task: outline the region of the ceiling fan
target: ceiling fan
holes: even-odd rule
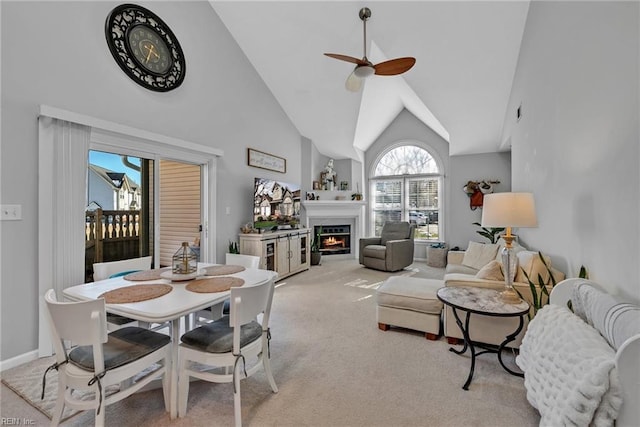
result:
[[[336,59],[348,62],[355,63],[356,65],[353,71],[348,77],[345,84],[347,90],[355,92],[360,90],[362,83],[362,79],[366,78],[374,74],[377,75],[389,76],[402,74],[412,68],[416,61],[414,57],[406,57],[398,58],[382,62],[374,65],[367,57],[366,22],[371,16],[371,10],[365,6],[359,12],[359,18],[363,21],[364,37],[364,55],[362,59],[340,54],[325,53],[325,55]]]

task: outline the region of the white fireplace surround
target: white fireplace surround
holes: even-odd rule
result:
[[[305,211],[306,221],[306,228],[312,228],[317,225],[340,225],[347,224],[351,225],[351,242],[352,252],[343,256],[358,259],[359,255],[359,239],[365,235],[365,210],[366,202],[362,201],[349,201],[337,200],[327,201],[311,200],[309,201],[302,201],[302,205]]]

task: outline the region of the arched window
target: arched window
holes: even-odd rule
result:
[[[416,225],[416,231],[415,238],[423,240],[440,240],[442,235],[442,224],[440,220],[440,208],[443,204],[442,195],[442,174],[434,157],[424,148],[413,145],[402,145],[391,149],[382,155],[372,169],[374,171],[370,179],[370,191],[372,207],[371,212],[371,222],[374,235],[379,236],[383,225],[387,221],[408,221]]]

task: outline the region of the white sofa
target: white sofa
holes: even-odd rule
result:
[[[573,278],[562,281],[555,286],[550,295],[550,304],[541,309],[531,323],[522,343],[516,362],[524,372],[524,383],[529,401],[541,414],[540,425],[568,425],[634,427],[640,426],[640,406],[638,402],[640,391],[640,306],[620,301],[589,280]]]
[[[500,261],[503,242],[493,245],[470,242],[467,251],[449,251],[444,279],[445,286],[470,286],[488,288],[500,290],[504,288],[504,278],[491,273],[482,275],[481,271],[493,266],[494,273],[501,268],[494,261]],[[526,270],[530,277],[537,283],[538,273],[542,275],[544,281],[549,283],[546,289],[551,290],[551,283],[548,272],[540,260],[537,252],[527,251],[523,246],[514,245],[513,254],[518,260],[513,284],[515,289],[526,299],[531,303],[532,299],[531,289],[522,270]],[[507,335],[515,331],[519,320],[514,318],[491,317],[471,314],[473,318],[470,324],[470,336],[472,340],[490,344],[499,345]],[[462,335],[453,315],[451,307],[446,306],[444,310],[444,334],[450,343],[456,343],[463,339]],[[565,274],[551,266],[551,260],[545,256],[545,261],[549,265],[556,283],[564,279]],[[507,346],[515,348],[519,347],[529,319],[525,319],[525,325],[521,333]],[[484,252],[483,255],[473,257],[465,256],[469,250]]]

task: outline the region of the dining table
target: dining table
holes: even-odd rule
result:
[[[169,370],[170,415],[173,420],[177,415],[178,354],[180,339],[181,323],[184,319],[185,329],[191,325],[187,320],[189,315],[222,302],[230,296],[230,289],[216,292],[196,291],[190,286],[209,278],[227,278],[242,286],[253,286],[277,280],[277,272],[268,270],[240,267],[234,270],[242,270],[228,274],[208,274],[219,265],[198,262],[197,273],[188,276],[188,281],[184,276],[171,274],[171,268],[154,270],[155,271],[163,270],[161,275],[149,274],[150,280],[131,280],[131,274],[65,288],[62,293],[67,300],[76,301],[84,301],[102,298],[104,293],[126,291],[140,285],[170,285],[170,290],[167,286],[155,287],[163,289],[164,294],[150,299],[132,302],[106,303],[106,312],[149,323],[161,323],[170,322],[171,350],[171,366]],[[145,279],[144,273],[137,277]]]

